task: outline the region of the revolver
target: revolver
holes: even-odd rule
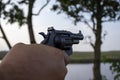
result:
[[[70,56],[73,52],[72,47],[73,44],[78,44],[79,42],[79,40],[83,40],[83,38],[84,38],[82,33],[81,32],[80,30],[79,33],[76,34],[69,31],[61,30],[56,30],[52,27],[49,27],[48,29],[48,33],[46,34],[43,32],[38,33],[41,34],[44,38],[44,40],[40,43],[42,44],[54,47],[58,48],[65,51],[67,54],[68,55]]]

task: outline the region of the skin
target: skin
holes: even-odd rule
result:
[[[68,64],[69,60],[69,58],[65,52],[56,48],[55,48],[48,46],[40,44],[34,44],[28,45],[20,43],[18,44],[16,44],[8,53],[4,58],[2,61],[0,65],[0,79],[3,80],[64,80],[65,76],[67,72],[66,65]]]

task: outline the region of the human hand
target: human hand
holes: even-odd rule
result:
[[[64,51],[59,50],[59,49],[44,45],[40,44],[35,44],[27,45],[20,43],[16,45],[15,45],[8,53],[4,58],[1,64],[0,65],[0,70],[2,74],[4,79],[2,80],[64,80],[65,76],[67,72],[66,65],[68,64],[69,60],[69,58]]]

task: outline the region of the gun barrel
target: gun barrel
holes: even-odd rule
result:
[[[78,44],[79,42],[79,40],[73,40],[73,44]]]
[[[75,34],[70,36],[73,37],[71,38],[78,40],[83,40],[83,35],[81,34]]]
[[[70,37],[74,38],[72,39],[83,40],[83,35],[79,34],[75,34],[70,36]]]

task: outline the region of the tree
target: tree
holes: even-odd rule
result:
[[[21,4],[25,4],[28,5],[28,11],[26,19],[27,22],[26,22],[28,26],[28,28],[30,39],[30,43],[36,43],[34,35],[33,24],[32,20],[34,19],[31,17],[35,16],[38,16],[42,10],[42,8],[43,10],[45,6],[46,8],[47,4],[51,1],[50,0],[46,0],[46,4],[45,4],[39,9],[38,13],[34,14],[36,13],[33,13],[33,11],[34,5],[36,0],[21,0],[18,2],[21,6]],[[22,9],[21,8],[21,10],[22,10]]]
[[[112,73],[116,74],[114,76],[114,80],[120,80],[120,62],[118,61],[113,61],[110,67],[110,71],[111,69]]]
[[[7,38],[7,37],[0,23],[0,26],[1,32],[3,36],[2,37],[6,42],[8,46],[9,49],[11,49],[11,45]]]
[[[73,20],[76,25],[79,22],[83,22],[89,26],[93,32],[95,36],[95,42],[90,42],[90,43],[94,50],[94,66],[93,68],[94,80],[99,80],[103,79],[101,77],[100,67],[101,53],[102,37],[102,23],[107,22],[113,21],[117,21],[120,20],[120,0],[56,0],[56,2],[53,6],[52,10],[56,11],[59,13],[57,14],[63,13],[67,14],[66,15]],[[89,15],[89,17],[86,17],[86,15]],[[89,24],[92,23],[92,25]],[[88,38],[91,39],[91,37]]]
[[[4,16],[4,19],[7,19],[9,23],[10,21],[11,25],[13,23],[18,22],[21,27],[22,25],[27,24],[28,26],[28,30],[30,38],[30,43],[36,43],[34,35],[33,24],[32,20],[34,19],[32,19],[33,15],[38,16],[44,7],[48,6],[47,5],[50,1],[51,0],[46,0],[46,4],[42,6],[39,10],[37,14],[34,14],[33,11],[34,5],[36,0],[18,0],[16,1],[12,0],[8,0],[9,4],[10,7],[11,5],[11,8],[6,11],[3,12]],[[21,5],[23,5],[24,4],[28,7],[28,11],[25,11],[22,7],[21,9]],[[27,12],[27,15],[24,14]],[[4,9],[5,11],[5,8]]]
[[[44,7],[47,6],[47,5],[50,1],[51,0],[47,0],[47,1],[45,5],[43,5],[43,7],[41,7],[38,13],[34,14],[33,11],[33,7],[36,0],[23,0],[19,3],[23,3],[23,2],[27,3],[28,1],[28,13],[27,20],[28,28],[30,36],[30,42],[32,43],[36,43],[34,36],[33,26],[32,21],[33,20],[32,17],[33,15],[38,16]]]
[[[0,20],[0,29],[3,36],[2,37],[6,42],[8,46],[9,50],[11,47],[11,45],[8,39],[7,38],[7,37],[2,27],[1,22]],[[1,13],[2,15],[5,11],[5,7],[9,4],[10,0],[8,1],[5,3],[4,4],[1,0],[0,3],[0,19],[1,17]]]

